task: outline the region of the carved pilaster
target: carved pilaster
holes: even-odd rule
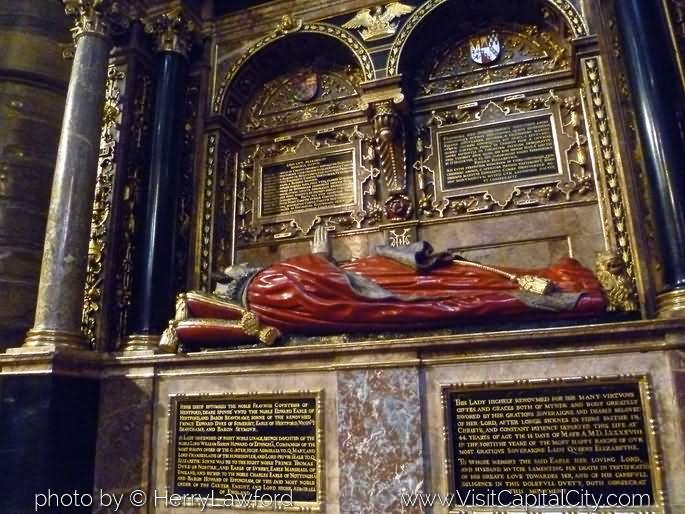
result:
[[[406,220],[413,214],[413,206],[408,194],[408,184],[406,160],[405,131],[400,111],[403,105],[404,98],[401,93],[393,98],[372,103],[373,121],[376,151],[378,162],[378,166],[381,171],[385,202],[385,213],[387,218],[392,221]]]
[[[195,28],[195,24],[185,13],[181,8],[175,8],[160,15],[152,17],[144,21],[146,33],[147,32],[155,36],[155,41],[157,52],[171,52],[181,54],[187,58],[193,41],[193,35]]]

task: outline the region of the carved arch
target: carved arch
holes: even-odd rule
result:
[[[277,30],[260,39],[233,64],[223,79],[216,94],[213,106],[214,112],[221,112],[224,106],[226,94],[232,82],[246,63],[262,50],[275,43],[282,40],[292,34],[315,34],[330,37],[336,40],[346,47],[358,62],[366,80],[373,80],[377,74],[370,56],[362,42],[347,31],[333,25],[325,23],[301,23],[292,30]]]
[[[387,72],[388,76],[396,76],[399,72],[399,67],[403,51],[414,30],[438,8],[443,5],[449,2],[459,1],[457,0],[429,0],[416,9],[407,20],[398,33],[389,52],[387,66]],[[561,15],[572,32],[575,38],[586,36],[588,32],[587,24],[583,17],[569,0],[542,0]]]

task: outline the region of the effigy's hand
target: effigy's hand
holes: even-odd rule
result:
[[[330,257],[331,253],[330,240],[329,241],[327,229],[324,225],[320,225],[315,228],[313,240],[311,246],[312,253],[317,253],[324,254]]]

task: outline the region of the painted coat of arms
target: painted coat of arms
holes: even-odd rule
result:
[[[298,101],[303,103],[311,101],[317,96],[319,89],[319,76],[315,71],[307,70],[299,73],[290,80],[294,98]]]
[[[478,64],[485,65],[493,63],[499,56],[501,51],[501,46],[498,34],[493,32],[488,35],[474,37],[470,39],[470,49],[471,59]]]

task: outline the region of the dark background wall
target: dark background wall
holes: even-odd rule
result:
[[[70,24],[60,0],[1,0],[0,8],[0,348],[19,345],[33,320],[48,204],[71,62],[62,58],[62,45],[71,41],[69,30]]]

